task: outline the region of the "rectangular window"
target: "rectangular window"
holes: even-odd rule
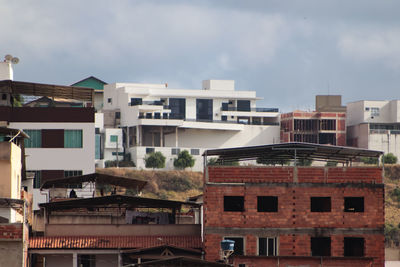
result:
[[[178,155],[180,153],[180,149],[178,148],[172,148],[171,150],[171,154],[174,155]]]
[[[213,119],[213,100],[211,99],[197,99],[196,102],[196,111],[197,109],[196,115],[196,119],[199,121],[212,121]]]
[[[224,211],[239,212],[243,212],[244,210],[244,197],[242,196],[224,196]]]
[[[67,170],[65,171],[64,172],[64,177],[79,176],[83,175],[82,174],[82,170]]]
[[[146,154],[149,154],[155,152],[155,149],[153,148],[148,147],[147,149],[146,147]]]
[[[230,240],[235,241],[234,246],[234,250],[233,255],[244,255],[244,239],[241,237],[225,237],[224,240]]]
[[[131,103],[130,101],[131,106],[142,105],[142,98],[131,98]]]
[[[249,111],[251,110],[250,105],[250,101],[248,100],[238,100],[237,103],[237,111]]]
[[[82,148],[82,130],[64,130],[64,147],[67,148]]]
[[[257,199],[257,211],[260,212],[277,212],[278,210],[278,197],[274,196],[258,196]]]
[[[95,267],[96,265],[96,255],[78,255],[78,266],[81,267]]]
[[[124,156],[124,152],[119,152],[118,151],[118,156]],[[117,155],[117,153],[116,152],[112,152],[112,155],[115,156]]]
[[[344,211],[347,212],[364,212],[364,197],[345,197],[344,200]]]
[[[110,142],[118,142],[118,135],[110,135]]]
[[[6,94],[2,94],[2,100],[7,100],[7,95]]]
[[[331,210],[331,198],[329,197],[311,197],[311,212],[330,212]]]
[[[107,101],[108,103],[112,103],[112,98],[108,98]]]
[[[191,155],[199,155],[200,153],[199,149],[191,149]]]
[[[42,137],[41,130],[30,130],[24,129],[26,130],[22,130],[27,133],[30,137],[28,140],[28,138],[24,139],[24,142],[25,148],[38,148],[42,147]]]
[[[344,256],[347,257],[363,257],[364,255],[364,238],[346,237],[344,239]]]
[[[260,238],[259,237],[258,242],[259,247],[258,252],[259,250],[258,255],[261,256],[278,256],[278,246],[277,237],[268,237],[266,238]]]
[[[314,256],[331,256],[331,238],[329,237],[312,237],[311,240],[311,255]]]
[[[371,107],[371,117],[375,116],[379,116],[380,115],[379,108],[373,107]]]
[[[96,134],[95,137],[95,159],[100,159],[101,157],[101,136],[100,134]]]
[[[170,119],[185,119],[186,109],[186,99],[182,98],[170,98],[169,101],[169,106],[171,110],[170,117]]]
[[[221,121],[227,121],[227,116],[223,115],[221,117]]]

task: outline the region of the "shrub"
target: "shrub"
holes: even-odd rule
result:
[[[370,157],[362,157],[361,160],[364,164],[375,165],[379,164],[378,163],[378,158]]]
[[[302,158],[297,160],[297,165],[300,166],[311,166],[313,161],[309,159]]]
[[[187,150],[182,150],[178,155],[178,156],[174,161],[174,167],[176,167],[178,169],[184,169],[188,167],[193,167],[195,163],[195,159],[191,156]]]
[[[396,164],[397,162],[397,157],[391,153],[389,153],[385,154],[382,158],[382,162],[388,164]]]
[[[239,161],[235,160],[229,161],[219,161],[218,162],[219,158],[212,157],[214,158],[209,158],[207,161],[207,165],[210,166],[216,165],[231,166],[240,166]]]
[[[134,162],[132,161],[119,161],[118,164],[119,167],[134,167],[136,166]],[[109,160],[105,162],[105,167],[108,168],[113,167],[117,167],[117,161],[115,160],[111,161],[113,160]]]
[[[164,155],[160,152],[153,152],[148,154],[147,154],[144,160],[145,162],[145,167],[148,168],[154,168],[152,169],[159,168],[164,168],[166,159]]]

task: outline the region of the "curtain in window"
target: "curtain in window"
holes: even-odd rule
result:
[[[30,137],[29,139],[27,138],[24,139],[25,148],[39,148],[42,146],[41,142],[42,138],[41,134],[41,130],[24,130],[24,132],[28,134]]]
[[[82,148],[82,130],[64,130],[64,147],[67,148]]]

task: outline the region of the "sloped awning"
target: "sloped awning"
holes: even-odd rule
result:
[[[212,149],[204,152],[203,156],[218,156],[220,161],[234,161],[255,160],[259,158],[266,160],[292,160],[296,158],[299,159],[308,159],[324,161],[334,160],[340,162],[351,162],[358,158],[367,157],[379,158],[384,153],[381,151],[377,151],[357,148],[338,146],[307,143],[291,142],[293,143],[284,143],[258,146],[242,147],[222,149]]]
[[[72,185],[80,185],[86,182],[91,182],[101,184],[105,184],[124,187],[127,188],[137,189],[140,192],[147,183],[147,182],[142,180],[131,178],[110,175],[98,173],[93,173],[91,174],[62,178],[58,179],[54,179],[46,181],[41,187],[41,189],[58,188],[68,188]]]

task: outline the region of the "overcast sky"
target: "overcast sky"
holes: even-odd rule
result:
[[[0,0],[0,57],[11,54],[20,58],[20,63],[14,67],[14,80],[68,85],[92,75],[108,83],[121,82],[168,83],[170,88],[200,89],[202,79],[227,79],[236,80],[236,90],[256,90],[258,96],[265,98],[257,105],[261,107],[278,107],[282,111],[290,111],[294,109],[314,109],[315,94],[342,94],[344,103],[364,99],[400,99],[400,1],[336,0],[276,0],[211,0],[184,1],[174,0],[121,0],[113,1],[71,0],[65,1],[43,0]]]

